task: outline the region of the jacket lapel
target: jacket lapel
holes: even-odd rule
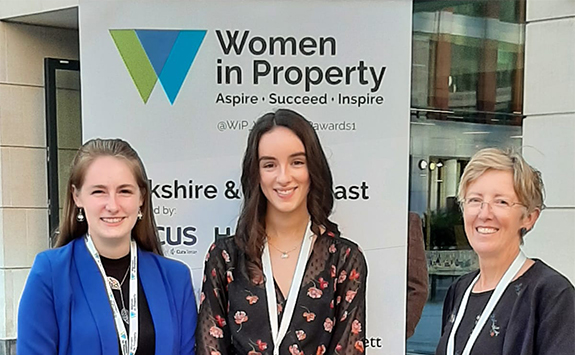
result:
[[[174,327],[172,320],[175,315],[172,314],[173,310],[170,304],[166,287],[166,283],[161,273],[158,265],[153,255],[147,252],[143,252],[138,249],[138,273],[147,301],[154,325],[156,350],[155,354],[174,354],[174,335],[177,331]]]
[[[78,271],[81,287],[88,304],[97,327],[103,355],[104,354],[119,354],[117,334],[115,328],[113,314],[108,299],[102,276],[96,263],[88,251],[83,238],[77,238],[74,242],[74,258]]]

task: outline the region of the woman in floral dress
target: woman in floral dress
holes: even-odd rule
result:
[[[296,112],[284,108],[264,115],[257,121],[249,135],[243,162],[241,182],[244,201],[235,236],[219,240],[211,246],[206,257],[201,303],[196,334],[197,354],[250,354],[290,355],[303,354],[360,354],[364,352],[365,324],[365,297],[367,268],[364,256],[356,244],[340,236],[338,226],[329,219],[334,203],[332,175],[316,132],[308,121]]]

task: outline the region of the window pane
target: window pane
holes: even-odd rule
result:
[[[524,30],[525,2],[521,0],[488,0],[460,1],[414,0],[413,35],[410,158],[410,191],[409,210],[418,213],[422,218],[430,285],[429,296],[420,321],[413,336],[407,340],[407,354],[433,354],[441,333],[441,316],[443,300],[448,287],[456,278],[477,268],[477,257],[468,244],[456,196],[460,177],[471,156],[480,149],[488,147],[520,147],[522,140]]]

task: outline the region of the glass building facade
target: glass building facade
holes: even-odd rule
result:
[[[410,211],[418,213],[422,219],[429,276],[429,298],[415,333],[407,342],[407,354],[433,354],[440,335],[442,302],[448,287],[456,278],[478,267],[477,258],[467,242],[463,228],[463,223],[456,197],[459,179],[466,164],[474,153],[485,147],[521,147],[522,141],[525,11],[525,0],[480,0],[458,1],[416,0],[413,5],[412,71],[410,167]]]

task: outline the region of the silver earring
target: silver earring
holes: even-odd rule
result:
[[[142,220],[143,216],[142,211],[141,213],[141,209],[139,209],[138,212],[137,216],[138,220]]]
[[[81,223],[85,221],[85,216],[83,214],[83,209],[81,208],[80,207],[78,213],[76,217],[77,221]]]

